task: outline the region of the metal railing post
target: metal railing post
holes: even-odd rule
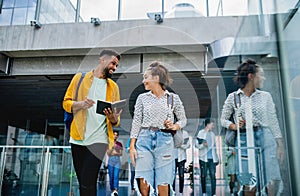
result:
[[[45,154],[45,158],[43,174],[42,179],[42,191],[41,195],[43,196],[47,196],[48,181],[49,177],[49,172],[51,156],[51,153],[48,146],[47,149],[47,150]]]
[[[2,154],[1,153],[0,168],[0,196],[1,196],[2,190],[1,192],[2,188],[3,180],[4,171],[5,167],[6,155],[5,147],[3,147]]]

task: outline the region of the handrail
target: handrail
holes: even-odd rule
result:
[[[47,148],[47,151],[45,155],[45,161],[43,174],[42,181],[42,191],[41,195],[44,196],[48,195],[47,194],[47,192],[49,177],[50,162],[51,160],[51,151],[50,153],[49,148]]]
[[[3,163],[5,162],[6,158],[6,153],[4,147],[1,154],[0,167],[0,192],[2,189],[2,185],[4,172],[4,168],[5,168]]]
[[[3,146],[5,145],[0,145],[0,148],[55,148],[62,149],[66,148],[69,149],[72,147],[70,146],[44,146],[46,145],[37,146],[21,145],[18,146],[18,145],[11,146],[7,145]]]

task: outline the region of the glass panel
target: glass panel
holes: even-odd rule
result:
[[[248,9],[247,4],[248,6],[248,0],[214,0],[212,1],[205,1],[209,3],[208,4],[209,16],[229,16],[244,15],[248,15]],[[207,6],[206,4],[205,2],[205,6]]]
[[[285,13],[289,11],[289,9],[290,9],[296,5],[297,1],[297,0],[288,1],[280,0],[275,0],[277,1],[271,0],[257,0],[255,1],[248,1],[248,14],[251,15],[257,14],[255,15],[264,14]],[[278,6],[279,5],[280,5],[277,10],[274,2],[276,2]]]
[[[262,148],[230,148],[224,145],[222,149],[223,160],[219,166],[223,167],[224,183],[227,184],[235,179],[242,185],[244,185],[248,187],[253,186],[262,187],[266,186],[265,182],[266,176],[266,169],[263,161],[262,152]],[[233,191],[236,192],[240,191],[237,186],[234,186]],[[243,152],[248,153],[247,156],[243,155]],[[251,160],[251,153],[255,156]],[[242,157],[237,154],[241,151]],[[239,171],[236,176],[235,177],[236,171]],[[217,190],[217,196],[218,194],[218,188]]]
[[[37,0],[28,0],[28,7],[36,7],[37,3]]]
[[[283,86],[282,88],[285,99],[283,103],[285,108],[287,112],[284,117],[286,120],[287,137],[286,139],[288,144],[292,144],[293,146],[289,152],[289,160],[286,162],[290,162],[291,178],[289,186],[293,187],[293,193],[288,195],[300,195],[300,188],[298,185],[300,182],[300,172],[299,167],[300,163],[299,159],[300,155],[300,147],[299,142],[300,134],[299,130],[300,124],[300,95],[299,91],[300,81],[300,62],[299,58],[300,52],[300,39],[298,34],[299,30],[299,24],[300,20],[299,7],[300,5],[298,0],[297,7],[294,6],[295,1],[291,1],[292,4],[290,5],[289,10],[295,9],[286,16],[277,16],[278,33],[279,41],[278,39],[279,47],[278,55],[280,58],[280,65],[282,73],[283,82]],[[281,4],[277,4],[279,11],[281,8]],[[287,172],[282,175],[287,176]]]
[[[102,21],[113,20],[117,20],[118,18],[118,0],[110,0],[109,3],[105,0],[98,0],[96,1],[89,0],[85,1],[81,1],[81,4],[80,15],[84,22],[90,22],[91,17],[97,17]]]
[[[126,1],[121,1],[121,19],[125,20],[126,19],[147,19],[147,13],[158,12],[162,13],[162,4],[160,0],[154,0],[156,1],[150,0],[142,0],[144,1],[136,0],[128,0]]]
[[[26,24],[26,18],[27,12],[27,8],[16,8],[15,7],[13,16],[13,20],[12,24],[15,25],[19,25],[23,24],[22,25]]]
[[[269,162],[271,157],[276,157],[281,155],[276,148],[276,142],[279,143],[280,138],[275,138],[277,131],[282,133],[283,141],[285,141],[287,129],[284,126],[284,112],[282,91],[283,89],[280,79],[280,75],[278,58],[272,51],[277,46],[271,47],[267,45],[263,45],[263,50],[267,55],[262,56],[258,54],[249,56],[246,51],[249,50],[249,46],[253,43],[252,47],[255,48],[263,41],[253,40],[248,40],[243,44],[241,46],[238,40],[244,36],[243,33],[238,33],[235,39],[237,45],[233,45],[231,51],[234,51],[238,46],[245,50],[235,57],[236,58],[235,63],[232,62],[233,59],[227,59],[228,63],[225,62],[224,68],[232,71],[231,83],[230,84],[228,78],[224,77],[223,81],[227,87],[227,92],[219,91],[221,106],[219,110],[221,112],[225,99],[223,95],[227,96],[230,93],[238,89],[232,81],[237,67],[240,63],[248,58],[254,59],[264,70],[264,85],[259,89],[268,92],[272,96],[272,100],[266,101],[267,109],[258,104],[262,99],[256,102],[255,98],[259,93],[250,95],[250,99],[253,104],[251,107],[246,107],[245,111],[250,111],[253,122],[260,126],[264,126],[263,132],[264,142],[264,153],[269,152],[262,160],[264,167],[261,171],[266,173],[263,179],[265,184],[260,186],[262,192],[265,185],[269,188],[279,188],[277,191],[282,191],[279,187],[284,186],[283,191],[286,195],[291,195],[288,193],[290,190],[289,183],[289,175],[287,170],[288,162],[284,161],[287,158],[285,154],[280,160],[273,159],[272,166]],[[275,187],[271,187],[266,183],[271,183],[270,179],[275,172],[277,168],[272,171],[268,170],[274,166],[277,161],[280,161],[280,165],[281,177],[277,176],[276,179],[282,179],[283,184],[278,183]],[[265,28],[273,29],[274,27],[266,23],[263,23],[256,27],[259,31]],[[242,29],[250,24],[244,23],[243,22],[239,28]],[[276,111],[271,112],[273,104],[273,100],[275,107],[274,105]],[[252,138],[256,144],[259,142],[257,138]],[[242,104],[245,104],[247,98],[243,98]],[[284,146],[281,146],[281,150],[287,152]],[[259,117],[262,120],[259,122],[254,119]],[[247,118],[245,122],[251,122]],[[223,151],[223,157],[225,152],[226,148]],[[224,105],[228,107],[228,102]],[[277,115],[275,117],[269,114]],[[255,84],[257,88],[259,84]],[[245,115],[244,113],[243,119],[245,119]],[[258,183],[264,182],[262,180]],[[231,108],[233,109],[234,103]],[[264,121],[263,118],[267,118]],[[235,66],[231,65],[235,64]]]
[[[183,2],[182,0],[165,0],[164,3],[165,16],[166,18],[177,17],[189,17],[206,16],[206,1],[204,0],[198,1],[200,0],[188,0]]]
[[[11,24],[12,16],[12,9],[2,9],[2,13],[0,15],[0,25],[2,26],[6,25],[10,25]]]
[[[28,8],[27,11],[27,15],[26,24],[30,24],[30,20],[31,21],[35,19],[35,9],[37,8],[33,7],[32,8]]]
[[[3,6],[2,4],[3,8],[9,8],[13,7],[14,3],[14,0],[3,0]]]
[[[294,8],[298,1],[299,0],[288,0],[290,1],[282,0],[267,0],[262,0],[263,8],[263,13],[265,14],[282,13],[286,13],[290,11],[290,9]],[[280,5],[276,7],[274,1],[278,5]]]
[[[71,154],[67,147],[63,148],[60,148],[50,147],[50,153],[51,153],[49,169],[49,175],[47,191],[47,195],[79,195],[74,193],[78,190],[78,184],[75,173],[73,167]],[[52,145],[54,144],[49,144]]]
[[[219,8],[218,10],[220,2],[219,0],[211,0],[207,1],[207,3],[209,5],[205,5],[208,6],[208,12],[208,16],[215,16],[220,15],[221,11]]]
[[[235,16],[244,15],[248,15],[248,0],[223,0],[223,3],[218,5],[220,10],[218,15],[221,16]]]
[[[14,129],[17,135],[12,138],[15,145],[27,145],[23,147],[17,147],[15,148],[7,146],[5,164],[0,163],[5,167],[4,184],[2,190],[6,191],[4,195],[40,195],[42,192],[43,185],[46,185],[45,190],[47,195],[79,195],[79,191],[78,182],[73,167],[70,147],[65,147],[59,146],[59,140],[51,136],[46,136],[44,139],[44,135],[28,131],[24,131],[21,129]],[[48,150],[50,153],[50,161],[48,169],[43,167],[47,165],[46,160]],[[43,180],[48,180],[48,184],[43,184]],[[44,171],[49,174],[47,179],[46,178]],[[1,156],[2,151],[0,153]]]
[[[60,23],[73,22],[75,21],[75,17],[76,9],[70,1],[60,0],[45,0],[41,1],[41,9],[39,18],[40,22],[45,24],[50,23]]]
[[[5,170],[2,190],[6,190],[6,194],[3,195],[38,195],[41,187],[41,183],[43,166],[43,156],[42,149],[34,148],[20,148],[16,149],[7,147],[6,152]]]
[[[15,3],[15,7],[27,7],[28,3],[28,0],[16,0]]]

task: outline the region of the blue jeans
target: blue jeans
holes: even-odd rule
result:
[[[130,182],[131,180],[131,190],[135,190],[134,187],[135,173],[135,168],[132,163],[130,163],[131,177]]]
[[[248,153],[247,148],[243,148],[241,149],[242,163],[242,173],[240,172],[241,170],[239,167],[239,164],[237,164],[237,176],[239,180],[243,184],[245,183],[243,177],[243,175],[247,175],[249,173],[248,162]],[[251,174],[257,176],[256,181],[257,179],[257,186],[258,190],[260,190],[260,186],[261,180],[259,171],[265,171],[264,161],[260,162],[260,154],[258,154],[262,151],[255,149],[255,160],[250,160],[255,162],[256,172],[256,174]],[[264,144],[264,132],[260,129],[257,131],[253,132],[254,134],[254,145],[262,150],[263,150]],[[247,135],[244,131],[243,133],[240,133],[241,148],[242,147],[248,147],[247,140]],[[262,159],[264,159],[264,154],[262,154]],[[263,172],[262,174],[263,178],[265,176]],[[237,156],[238,160],[239,156]]]
[[[281,180],[280,170],[278,160],[276,156],[277,150],[277,146],[276,141],[269,129],[260,127],[261,128],[254,132],[254,142],[255,146],[261,150],[255,149],[255,160],[251,161],[255,161],[257,181],[257,189],[258,191],[269,184],[273,180]],[[248,147],[246,133],[241,133],[240,135],[241,143],[241,147]],[[248,158],[242,158],[242,169],[243,173],[248,173]],[[247,149],[242,149],[241,152],[242,157],[248,157]],[[237,176],[239,180],[239,176],[240,178],[239,172],[240,174],[239,164],[237,164]],[[235,156],[237,157],[237,163],[239,156]]]
[[[174,164],[173,151],[174,147],[173,138],[171,133],[166,133],[159,130],[155,131],[148,129],[142,129],[140,132],[136,142],[136,148],[138,156],[136,160],[136,174],[135,172],[136,179],[142,178],[155,190],[158,185],[167,184],[172,185],[174,178],[173,172]]]
[[[108,162],[108,169],[110,181],[110,187],[111,191],[116,190],[119,188],[119,175],[121,163],[120,157],[118,156],[110,156]]]

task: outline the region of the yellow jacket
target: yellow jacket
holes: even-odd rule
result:
[[[70,129],[70,136],[75,140],[83,140],[85,131],[86,123],[86,110],[80,110],[75,114],[73,116],[73,120]],[[81,73],[77,73],[73,78],[71,82],[68,87],[63,100],[63,107],[66,112],[72,113],[72,106],[75,101],[75,96],[77,85],[81,76]],[[87,73],[83,79],[78,91],[78,96],[77,101],[82,101],[87,97],[89,90],[92,84],[94,78],[93,74],[93,70]],[[107,78],[107,83],[106,100],[111,102],[115,101],[120,100],[120,97],[118,85],[111,79]],[[109,141],[109,147],[113,146],[114,142],[114,137],[113,132],[112,125],[108,118],[106,118],[107,130]],[[118,126],[121,118],[118,118],[117,124],[113,126]]]

